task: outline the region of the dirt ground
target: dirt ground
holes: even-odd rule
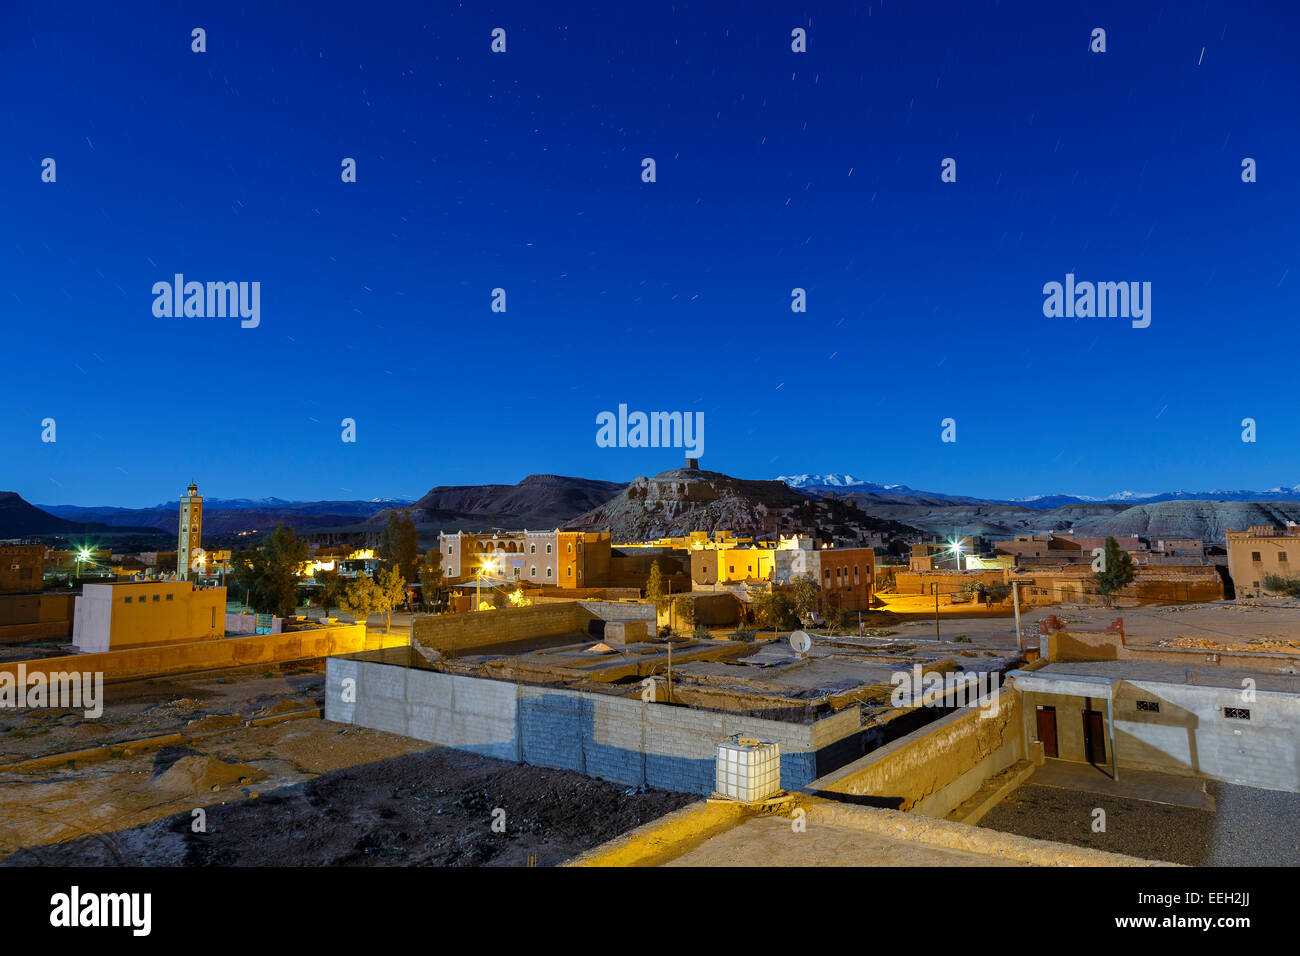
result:
[[[569,772],[512,764],[440,747],[326,774],[301,784],[206,808],[205,833],[194,833],[192,813],[180,813],[134,828],[21,851],[3,860],[0,865],[303,866],[552,866],[699,798],[653,790],[638,792]],[[160,754],[160,765],[178,756]]]
[[[1292,823],[1300,809],[1300,795],[1206,781],[1206,785],[1215,802],[1214,811],[1033,784],[1020,787],[983,817],[979,826],[1020,835],[1192,866],[1300,866],[1300,828]],[[1093,832],[1095,808],[1105,809],[1106,832]]]
[[[62,709],[8,711],[0,723],[0,865],[530,865],[552,865],[698,798],[653,791],[640,793],[575,774],[501,762],[378,731],[333,724],[310,715],[251,727],[247,721],[300,713],[323,703],[324,674],[319,662],[109,684],[104,712],[98,720]],[[491,830],[495,809],[504,810],[505,833]],[[26,767],[17,762],[52,755],[55,759]],[[140,737],[167,735],[163,742],[139,744]],[[194,831],[201,810],[206,833]]]

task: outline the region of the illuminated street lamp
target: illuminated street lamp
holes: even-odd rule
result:
[[[961,570],[961,560],[962,546],[960,541],[956,540],[950,542],[952,552],[955,558],[956,570],[960,572]]]
[[[481,605],[480,598],[482,581],[486,573],[490,572],[495,574],[496,570],[495,558],[485,558],[480,565],[476,577],[476,593],[474,610],[481,610]]]

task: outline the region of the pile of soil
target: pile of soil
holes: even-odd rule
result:
[[[195,754],[180,758],[165,771],[154,779],[153,784],[159,789],[170,794],[190,794],[204,790],[217,790],[253,782],[266,776],[263,771],[238,763],[231,763],[214,757]]]

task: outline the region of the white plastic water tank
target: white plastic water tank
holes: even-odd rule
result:
[[[779,744],[738,736],[718,744],[716,764],[716,791],[724,796],[743,802],[754,802],[764,800],[780,791],[780,755]]]

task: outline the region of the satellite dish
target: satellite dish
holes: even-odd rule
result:
[[[812,643],[811,637],[805,632],[801,630],[792,633],[789,638],[789,643],[793,650],[800,654],[806,654],[811,647]]]

